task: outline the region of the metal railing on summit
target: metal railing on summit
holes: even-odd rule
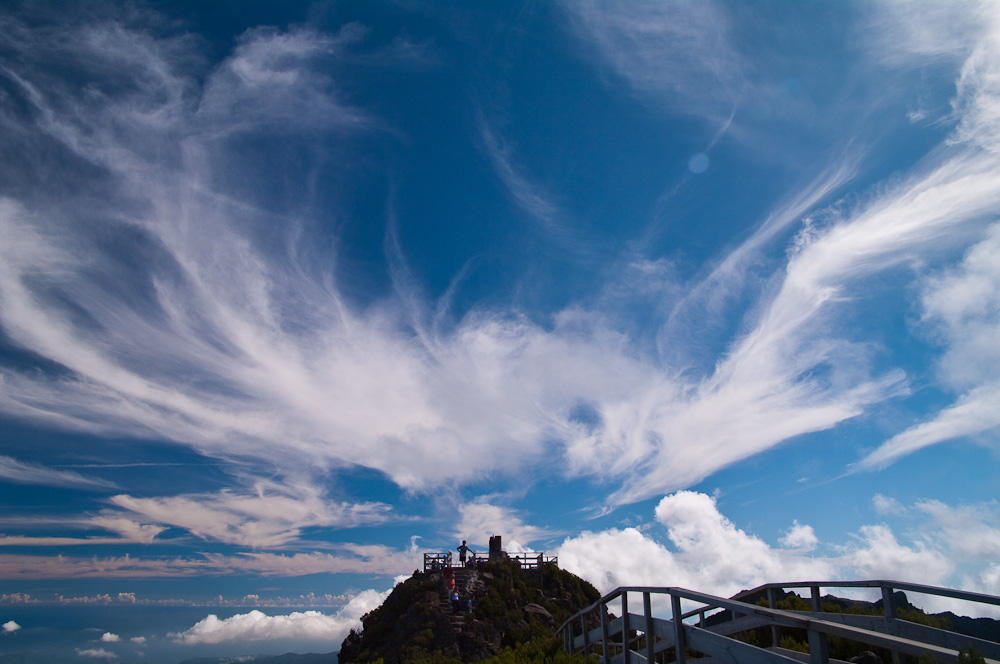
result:
[[[424,553],[424,572],[428,572],[432,571],[441,570],[452,566],[452,556],[451,552],[444,552],[442,553]]]

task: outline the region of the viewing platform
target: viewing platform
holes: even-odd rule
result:
[[[531,552],[507,553],[501,549],[501,536],[491,536],[490,541],[490,550],[486,552],[469,551],[464,564],[454,556],[454,552],[424,553],[424,572],[437,571],[454,567],[467,567],[477,569],[484,564],[491,561],[506,560],[514,561],[524,570],[540,570],[543,565],[547,563],[558,565],[558,557],[547,555],[543,552]]]

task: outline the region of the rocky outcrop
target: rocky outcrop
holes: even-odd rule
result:
[[[343,643],[339,658],[340,663],[370,664],[380,659],[386,664],[407,664],[411,662],[476,662],[496,655],[502,648],[526,641],[536,636],[549,636],[565,619],[597,600],[601,596],[591,584],[551,564],[544,565],[541,570],[523,570],[510,560],[487,563],[478,569],[458,568],[453,571],[454,585],[462,601],[472,599],[472,610],[455,612],[449,598],[450,584],[445,572],[419,572],[396,587],[381,606],[363,617],[361,631],[352,631]]]

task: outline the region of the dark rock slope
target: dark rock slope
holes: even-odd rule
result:
[[[396,587],[382,605],[362,618],[362,631],[352,631],[343,643],[339,658],[341,664],[377,662],[380,658],[385,664],[407,664],[419,662],[475,662],[494,656],[504,647],[527,641],[537,636],[549,636],[565,619],[599,599],[600,595],[592,585],[582,579],[551,564],[546,564],[542,570],[521,570],[516,563],[505,561],[486,564],[478,569],[454,569],[456,589],[462,599],[471,598],[473,603],[472,613],[455,613],[449,600],[446,575],[441,572],[418,573]]]

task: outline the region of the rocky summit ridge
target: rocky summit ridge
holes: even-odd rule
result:
[[[477,662],[497,655],[504,647],[517,645],[535,638],[550,638],[556,628],[569,617],[598,600],[601,594],[589,583],[549,562],[531,570],[522,569],[514,560],[500,560],[479,565],[419,572],[396,586],[381,606],[362,617],[362,630],[353,630],[343,642],[339,657],[340,664],[407,664],[423,662]],[[456,591],[460,598],[457,612],[450,597]],[[471,607],[463,606],[466,599],[471,600]]]

